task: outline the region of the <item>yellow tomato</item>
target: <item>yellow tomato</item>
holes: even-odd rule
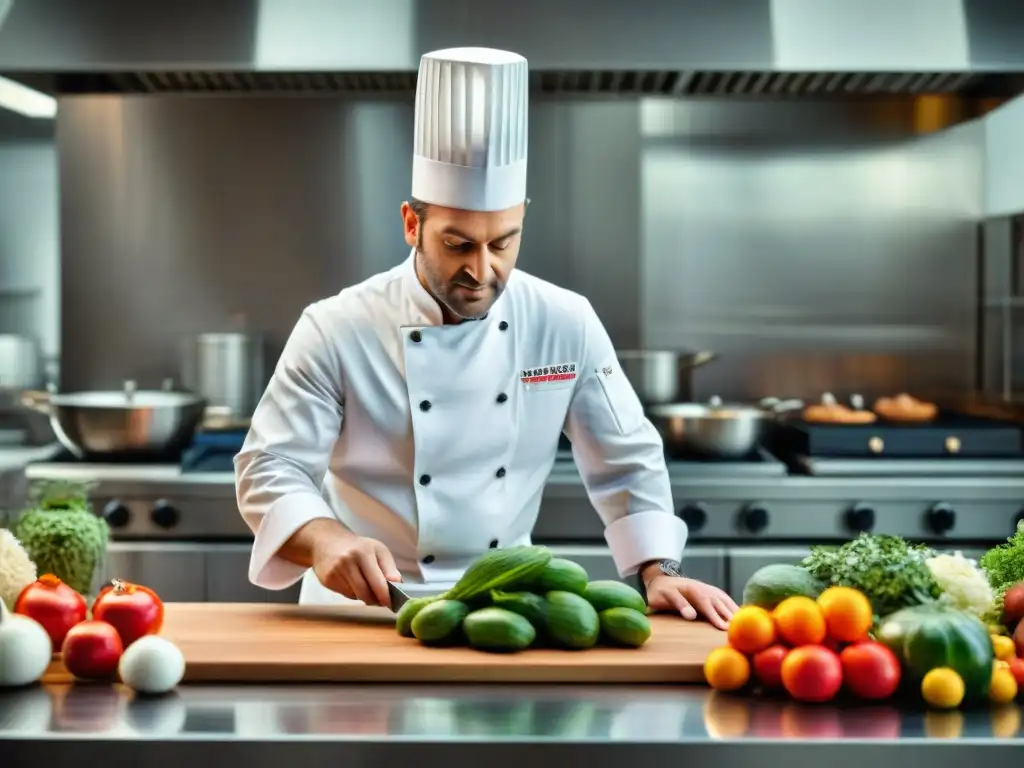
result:
[[[965,686],[963,680],[955,670],[948,668],[937,668],[929,671],[922,681],[921,690],[924,701],[931,707],[938,709],[954,709],[960,705],[965,695]]]

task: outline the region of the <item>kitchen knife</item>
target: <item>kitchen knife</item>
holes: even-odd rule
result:
[[[414,598],[429,597],[440,595],[449,590],[455,583],[407,584],[398,584],[388,581],[388,586],[391,603],[390,607],[393,612],[397,613],[405,603]]]

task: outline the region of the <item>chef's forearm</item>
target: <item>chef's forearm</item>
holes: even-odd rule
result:
[[[352,533],[337,520],[324,518],[312,520],[301,527],[283,544],[278,553],[280,557],[302,567],[312,567],[315,546],[323,546],[335,543],[342,544],[355,537]]]

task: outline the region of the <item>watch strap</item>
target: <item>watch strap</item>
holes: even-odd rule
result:
[[[652,561],[641,566],[641,570],[656,562],[659,568],[660,574],[676,577],[682,577],[682,573],[680,567],[681,565],[679,561],[665,559],[657,561]],[[643,583],[645,590],[650,582],[655,577]]]

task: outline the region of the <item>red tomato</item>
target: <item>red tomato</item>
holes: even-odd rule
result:
[[[13,612],[30,617],[43,626],[50,638],[54,653],[59,651],[69,630],[74,626],[85,620],[87,613],[87,604],[84,597],[52,574],[44,574],[36,581],[26,586],[17,597]]]
[[[842,668],[839,658],[835,653],[821,645],[806,645],[791,650],[782,663],[781,676],[783,686],[790,696],[799,701],[811,703],[819,703],[831,700],[841,688],[843,679]]]
[[[844,680],[847,687],[856,697],[869,700],[880,700],[889,698],[897,691],[901,677],[901,669],[899,661],[887,647],[874,641],[862,641],[846,647],[840,655]]]
[[[782,687],[781,674],[781,666],[790,649],[780,644],[775,644],[753,656],[753,666],[756,677],[763,687],[767,689],[777,689]]]
[[[164,607],[160,598],[151,590],[142,586],[115,579],[110,585],[101,590],[93,605],[93,618],[110,624],[116,628],[125,648],[139,638],[149,634],[156,634],[161,630],[164,614]]]
[[[1019,687],[1024,691],[1024,659],[1017,658],[1008,659],[1009,668]]]
[[[116,672],[124,647],[117,630],[111,625],[101,621],[92,620],[79,623],[69,631],[62,647],[62,658],[65,668],[77,678],[85,680],[107,680],[112,678]]]

